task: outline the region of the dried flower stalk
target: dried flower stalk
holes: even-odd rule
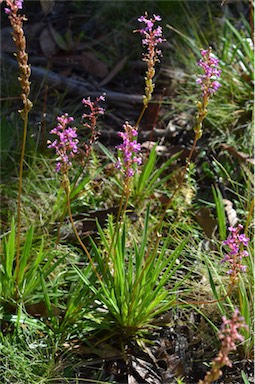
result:
[[[18,13],[19,9],[22,9],[22,0],[6,0],[6,5],[5,12],[8,16],[11,25],[13,30],[12,34],[15,45],[16,45],[17,51],[15,54],[19,66],[20,74],[18,78],[21,84],[22,92],[21,96],[23,104],[23,109],[19,111],[23,120],[25,120],[27,114],[31,109],[33,105],[32,104],[28,97],[30,93],[30,83],[29,79],[31,74],[31,70],[28,64],[28,55],[26,52],[26,40],[23,29],[23,22],[27,20],[25,15],[19,15]]]

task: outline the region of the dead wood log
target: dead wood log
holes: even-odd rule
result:
[[[51,87],[55,87],[77,96],[85,97],[89,96],[93,98],[97,97],[105,93],[106,95],[106,100],[109,104],[117,106],[117,105],[125,103],[134,105],[143,103],[143,96],[135,94],[127,94],[116,92],[111,91],[105,88],[97,88],[91,84],[85,81],[82,81],[70,78],[64,76],[47,69],[39,67],[31,66],[31,81],[36,80],[40,82],[44,82]],[[2,62],[12,66],[18,68],[17,62],[6,54],[0,53],[0,57]]]

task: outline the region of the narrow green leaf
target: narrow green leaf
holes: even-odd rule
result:
[[[154,187],[168,180],[171,176],[171,174],[168,175],[164,178],[160,180],[156,183],[156,181],[160,178],[161,174],[178,158],[181,153],[181,151],[175,154],[163,164],[162,163],[161,167],[156,170],[152,176],[151,180],[150,180],[147,188],[150,189],[151,189],[153,185],[155,186]],[[156,184],[154,185],[155,182]]]
[[[33,226],[32,226],[27,233],[26,239],[23,250],[22,250],[20,258],[19,270],[17,272],[18,279],[18,283],[19,285],[22,284],[25,272],[28,267],[28,260],[31,255],[31,250],[33,238],[33,231],[34,233]]]
[[[46,286],[44,278],[42,273],[40,273],[40,277],[42,288],[43,290],[45,303],[54,328],[57,328],[58,324],[58,320],[57,319],[54,315],[52,309],[52,307],[49,294]]]
[[[12,219],[11,226],[11,230],[7,243],[5,239],[4,238],[5,246],[5,254],[2,256],[4,257],[3,261],[2,261],[5,266],[5,270],[7,275],[9,279],[13,279],[13,265],[16,249],[15,244],[16,238],[15,227],[14,216]]]
[[[226,19],[225,21],[227,25],[229,28],[237,38],[240,43],[242,46],[245,52],[245,53],[252,63],[253,61],[253,55],[251,46],[248,42],[246,37],[241,34],[230,22],[230,21]]]
[[[250,384],[250,382],[246,375],[244,371],[242,369],[241,374],[243,381],[244,384]]]
[[[83,178],[83,179],[75,189],[74,187],[71,191],[70,196],[71,201],[73,199],[84,189],[85,185],[89,183],[90,181],[90,177],[88,174],[87,176]]]
[[[141,264],[141,263],[144,258],[145,253],[146,245],[148,242],[148,229],[150,213],[150,203],[147,207],[144,223],[143,233],[142,234],[141,245],[139,249],[139,264]]]
[[[222,195],[218,187],[212,187],[213,194],[216,207],[217,216],[218,220],[219,230],[220,240],[225,240],[226,238],[226,223],[225,210]]]
[[[249,300],[244,282],[242,276],[239,276],[239,280],[238,284],[239,292],[240,310],[241,314],[244,318],[245,322],[249,327],[251,323],[251,310]]]
[[[107,149],[102,143],[98,142],[97,141],[97,145],[100,149],[109,159],[110,160],[112,161],[110,162],[116,163],[116,159],[112,152]]]
[[[144,188],[146,183],[148,180],[154,168],[156,160],[156,144],[151,151],[149,157],[147,161],[144,165],[141,173],[138,180],[137,191],[138,196]]]

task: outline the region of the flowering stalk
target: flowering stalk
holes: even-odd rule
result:
[[[221,368],[225,366],[232,367],[232,363],[228,356],[231,352],[237,350],[236,343],[239,342],[243,342],[244,338],[239,332],[239,328],[247,328],[247,326],[244,322],[244,318],[239,316],[239,312],[236,308],[231,319],[227,320],[225,316],[222,319],[222,323],[220,332],[218,333],[218,337],[221,342],[221,347],[217,357],[213,360],[211,368],[204,378],[204,379],[199,381],[199,384],[209,384],[216,381],[222,374]]]
[[[130,182],[135,173],[138,171],[137,166],[142,163],[142,159],[137,153],[141,150],[141,145],[137,142],[138,132],[136,128],[132,126],[126,121],[123,127],[125,132],[118,132],[118,135],[123,139],[123,143],[115,147],[119,152],[119,156],[117,161],[115,165],[117,169],[121,170],[124,176],[124,187],[120,202],[116,220],[116,224],[114,232],[112,238],[109,250],[109,256],[111,253],[113,248],[115,237],[119,230],[123,214],[127,209],[130,192]],[[124,205],[123,203],[125,197]]]
[[[116,164],[116,168],[120,169],[124,174],[124,184],[126,194],[129,190],[130,180],[137,170],[137,165],[140,165],[142,162],[142,158],[139,156],[137,156],[137,152],[140,151],[141,147],[137,141],[138,131],[127,122],[123,126],[125,132],[118,132],[118,135],[123,139],[123,143],[115,147],[119,150],[119,151],[122,156],[119,156]]]
[[[23,120],[25,120],[26,114],[31,110],[32,106],[32,102],[28,98],[30,91],[30,84],[29,79],[31,72],[30,66],[28,64],[28,55],[26,52],[26,39],[24,35],[23,26],[23,22],[28,20],[24,15],[19,15],[18,11],[22,9],[23,4],[23,0],[6,0],[6,5],[5,12],[8,16],[11,25],[13,30],[13,39],[17,49],[17,51],[15,54],[19,67],[20,72],[20,76],[18,79],[20,82],[22,90],[21,98],[23,103],[23,109],[19,111],[21,114]]]
[[[215,93],[220,86],[219,82],[215,80],[215,76],[217,78],[221,75],[221,71],[218,67],[219,60],[211,56],[211,50],[210,46],[208,50],[201,50],[202,59],[200,59],[197,65],[203,68],[204,72],[197,80],[197,83],[201,85],[202,93],[202,100],[197,103],[198,108],[198,112],[194,128],[195,136],[191,150],[187,159],[186,164],[182,172],[178,185],[175,189],[168,201],[162,214],[156,229],[154,233],[155,233],[152,243],[156,244],[157,237],[157,233],[159,233],[165,217],[166,213],[171,205],[174,198],[184,181],[185,177],[187,171],[195,149],[197,142],[202,135],[202,124],[207,114],[207,106],[211,95]],[[148,254],[150,251],[148,249]]]
[[[49,139],[48,144],[48,148],[55,148],[57,156],[56,171],[68,175],[68,171],[72,164],[71,160],[75,155],[78,151],[78,144],[79,140],[77,138],[77,128],[72,128],[68,126],[74,119],[73,117],[69,117],[67,113],[59,117],[57,117],[58,125],[49,132],[58,136],[58,139],[55,139],[52,143]]]
[[[186,304],[210,304],[222,302],[225,299],[230,296],[238,281],[238,277],[239,273],[246,272],[246,266],[242,265],[242,261],[243,257],[249,256],[249,253],[242,248],[248,246],[249,240],[244,233],[240,235],[240,231],[243,229],[243,225],[239,224],[236,228],[232,227],[229,227],[230,234],[227,240],[223,240],[223,245],[227,245],[229,249],[228,253],[224,257],[221,261],[223,263],[228,263],[230,268],[227,273],[230,277],[230,282],[227,288],[228,289],[224,296],[218,299],[209,301],[205,301],[197,302],[199,301],[190,302],[186,302]],[[180,302],[176,302],[172,304],[183,304]]]
[[[50,135],[51,133],[59,137],[53,141],[48,140],[48,148],[54,148],[57,156],[56,161],[56,172],[62,173],[63,177],[63,186],[67,196],[67,205],[68,203],[68,197],[70,194],[70,185],[68,175],[69,168],[72,166],[72,160],[74,156],[78,153],[78,145],[79,141],[77,138],[77,128],[69,126],[75,119],[67,114],[57,117],[58,125],[50,131]],[[65,216],[65,211],[64,211],[58,227],[58,232],[56,244],[59,242],[60,229]]]
[[[219,60],[211,56],[211,50],[210,46],[208,50],[201,50],[202,59],[196,64],[204,69],[204,74],[200,75],[198,79],[197,78],[197,83],[201,85],[202,95],[202,100],[197,103],[198,108],[198,112],[194,128],[195,136],[192,147],[189,154],[180,182],[178,186],[174,192],[164,212],[164,215],[169,207],[171,203],[173,198],[183,182],[186,173],[194,152],[197,142],[202,135],[202,125],[205,118],[207,114],[207,107],[209,100],[210,96],[215,93],[220,86],[219,82],[215,80],[215,76],[219,78],[221,71],[218,67]]]
[[[88,121],[83,123],[83,125],[91,131],[91,134],[88,145],[87,143],[84,144],[85,150],[85,155],[87,159],[90,156],[93,145],[99,136],[100,134],[96,129],[97,120],[99,116],[104,114],[105,110],[97,104],[101,101],[105,101],[105,95],[100,95],[95,101],[91,101],[91,100],[89,96],[86,100],[85,97],[82,101],[82,102],[85,107],[89,108],[89,112],[88,113],[84,113],[82,117],[84,119]]]
[[[141,165],[142,161],[141,156],[137,156],[137,152],[141,149],[140,145],[137,141],[138,131],[138,126],[151,99],[155,86],[153,82],[153,79],[155,75],[155,64],[160,61],[159,58],[162,54],[157,45],[165,40],[162,37],[162,29],[159,25],[156,29],[154,23],[162,20],[160,16],[154,14],[152,18],[148,18],[147,11],[145,15],[139,16],[138,21],[145,24],[145,28],[133,31],[138,32],[143,36],[142,43],[143,46],[147,46],[147,52],[143,54],[143,59],[147,64],[147,69],[145,79],[145,94],[143,97],[143,108],[134,127],[133,127],[126,121],[124,125],[124,132],[118,132],[119,135],[124,142],[116,147],[122,155],[118,157],[115,167],[123,171],[124,177],[124,188],[117,218],[117,224],[119,220],[121,213],[124,196],[126,197],[125,205],[123,211],[124,212],[127,206],[130,189],[130,180],[137,169],[137,165]]]
[[[58,136],[59,137],[52,142],[48,140],[48,148],[55,148],[57,157],[56,161],[56,172],[61,172],[63,179],[63,185],[67,198],[67,208],[71,224],[78,241],[88,258],[99,281],[102,281],[97,271],[90,254],[80,237],[73,220],[71,209],[70,192],[70,183],[68,175],[68,172],[72,165],[72,160],[79,151],[78,146],[79,141],[77,137],[77,128],[68,126],[75,120],[67,114],[57,117],[58,125],[49,132]],[[102,108],[96,107],[89,97],[88,99],[83,99],[83,104],[89,106],[91,110],[91,114],[84,114],[82,118],[88,118],[91,123],[83,124],[92,130],[92,137],[89,145],[87,145],[87,155],[91,154],[91,148],[90,148],[96,139],[97,135],[96,129],[96,123],[97,115],[104,113]],[[101,95],[96,101],[103,100]],[[58,234],[61,227],[59,225]]]
[[[154,14],[152,18],[148,18],[147,11],[145,14],[138,18],[138,21],[145,24],[145,28],[133,31],[138,32],[143,36],[142,44],[145,48],[147,45],[147,52],[143,54],[143,59],[147,64],[147,69],[145,79],[145,93],[143,97],[143,102],[144,106],[136,124],[138,126],[147,107],[152,97],[155,86],[153,79],[155,75],[155,66],[157,62],[160,62],[160,57],[162,56],[162,52],[157,48],[158,44],[166,40],[162,38],[162,30],[161,26],[155,27],[155,23],[162,20],[160,16]]]
[[[156,63],[160,61],[158,57],[162,56],[162,52],[157,47],[158,44],[163,42],[162,34],[162,30],[161,25],[154,29],[154,25],[156,21],[161,21],[161,17],[154,14],[152,18],[148,19],[147,12],[145,15],[138,18],[138,22],[145,23],[146,27],[134,32],[138,31],[143,36],[142,45],[147,47],[147,53],[143,54],[143,59],[147,64],[148,69],[147,70],[145,78],[145,94],[143,98],[144,105],[147,106],[151,99],[153,91],[156,85],[152,82],[155,75],[155,67]]]
[[[204,73],[197,78],[197,84],[200,84],[202,92],[202,101],[197,102],[198,112],[194,129],[198,140],[202,135],[202,124],[207,114],[207,107],[209,100],[210,96],[214,94],[218,89],[221,85],[216,79],[220,77],[221,71],[218,67],[219,61],[217,58],[213,57],[211,53],[212,49],[210,46],[208,50],[201,50],[202,59],[196,64],[203,69]]]
[[[24,15],[19,15],[18,11],[22,9],[23,4],[23,0],[6,0],[6,5],[5,12],[8,16],[11,25],[13,30],[13,39],[17,49],[16,56],[19,67],[19,75],[18,79],[20,82],[22,90],[21,97],[23,104],[23,109],[19,111],[24,122],[23,125],[23,135],[21,153],[19,171],[19,178],[17,210],[17,241],[16,264],[16,268],[17,282],[19,278],[19,268],[20,246],[21,218],[21,199],[22,189],[23,167],[24,158],[27,133],[28,118],[28,114],[32,107],[32,103],[28,98],[30,91],[30,84],[29,79],[31,72],[30,66],[28,64],[28,55],[26,52],[26,40],[23,29],[23,22],[27,20]],[[0,0],[1,4],[3,0]]]
[[[210,97],[214,94],[221,85],[215,78],[219,78],[222,71],[218,68],[219,60],[213,57],[211,53],[212,49],[210,46],[207,50],[202,49],[201,52],[202,58],[198,61],[197,65],[203,69],[204,73],[197,78],[197,84],[200,84],[202,92],[202,101],[197,102],[198,111],[194,127],[195,136],[193,142],[193,144],[188,157],[186,163],[184,170],[183,170],[179,184],[172,195],[164,211],[162,219],[160,225],[162,224],[163,218],[166,212],[169,208],[174,197],[183,182],[191,160],[198,141],[202,135],[202,128],[203,122],[207,114],[207,106],[209,102]]]
[[[210,47],[206,50],[202,49],[201,52],[202,58],[198,61],[197,65],[203,69],[204,73],[197,78],[197,84],[200,84],[202,92],[202,101],[197,101],[198,114],[197,112],[194,128],[195,136],[192,147],[189,154],[183,174],[183,177],[180,183],[182,183],[190,162],[192,158],[197,142],[202,136],[202,128],[203,122],[208,113],[207,106],[209,102],[210,97],[219,89],[221,85],[216,79],[220,77],[221,71],[218,67],[219,61],[220,60],[212,56],[212,48]]]
[[[227,272],[230,275],[232,284],[235,284],[238,278],[238,273],[246,271],[246,266],[242,264],[242,258],[249,255],[247,251],[243,249],[244,245],[246,247],[248,246],[249,238],[246,237],[245,234],[239,234],[243,227],[240,223],[236,228],[230,227],[228,228],[230,232],[229,238],[222,243],[228,246],[229,251],[221,261],[229,264],[230,268]]]

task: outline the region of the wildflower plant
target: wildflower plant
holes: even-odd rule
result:
[[[52,289],[55,281],[54,291],[47,291],[52,272],[56,272],[55,268],[64,261],[65,253],[55,263],[55,254],[45,252],[43,238],[37,249],[33,242],[34,226],[29,230],[23,246],[19,246],[20,221],[18,212],[18,245],[16,245],[15,223],[13,219],[9,236],[4,236],[3,251],[0,260],[0,302],[14,301],[21,309],[25,300],[29,300],[33,292],[46,303],[53,333],[63,338],[75,339],[75,335],[84,335],[87,324],[93,324],[90,330],[109,330],[110,335],[115,334],[123,336],[125,340],[150,332],[157,324],[155,318],[178,304],[190,304],[178,298],[183,284],[190,274],[178,273],[181,268],[187,269],[182,253],[190,237],[180,241],[178,235],[173,240],[171,226],[168,232],[162,230],[166,214],[176,190],[167,203],[164,211],[158,221],[152,216],[150,204],[135,223],[131,222],[128,214],[128,201],[132,193],[138,201],[156,195],[155,188],[170,180],[169,165],[179,156],[176,155],[166,161],[160,169],[156,169],[156,146],[151,152],[146,163],[142,165],[141,146],[138,140],[139,123],[152,98],[154,88],[155,68],[162,55],[161,50],[157,47],[164,41],[161,26],[155,25],[162,20],[159,15],[150,16],[146,13],[137,20],[145,26],[136,31],[142,36],[142,45],[147,49],[142,58],[147,65],[143,103],[143,108],[135,125],[126,121],[123,126],[124,131],[117,133],[122,141],[117,147],[118,157],[113,160],[120,174],[122,195],[117,218],[110,216],[104,229],[97,221],[97,240],[91,239],[89,245],[84,244],[74,222],[71,209],[71,202],[84,188],[90,177],[88,174],[77,187],[82,171],[76,179],[73,188],[70,179],[74,166],[74,159],[82,147],[73,118],[66,113],[57,118],[57,125],[49,132],[56,137],[48,142],[48,147],[56,152],[56,171],[62,178],[62,186],[66,195],[66,207],[72,227],[81,248],[88,258],[84,263],[83,254],[79,254],[72,265],[74,269],[59,274],[52,282]],[[25,148],[28,113],[32,106],[28,98],[30,90],[28,57],[25,51],[26,45],[23,30],[23,23],[26,19],[18,14],[23,4],[23,0],[6,0],[6,11],[14,31],[14,38],[17,48],[17,59],[19,63],[23,106],[21,116],[24,120],[24,131],[20,171],[19,197],[21,193],[22,169]],[[218,59],[213,56],[211,48],[201,51],[202,58],[197,64],[203,71],[196,82],[201,86],[202,98],[198,105],[198,112],[194,129],[195,139],[177,190],[183,182],[197,141],[202,136],[202,125],[207,113],[208,102],[220,87],[219,79],[221,72]],[[221,349],[212,366],[212,373],[205,376],[205,384],[219,375],[222,365],[231,365],[228,355],[235,347],[236,341],[243,341],[243,336],[238,333],[243,324],[243,320],[236,310],[231,321],[224,317],[219,337],[221,342]],[[231,235],[223,244],[230,249],[222,261],[229,264],[228,273],[231,277],[231,283],[236,281],[239,272],[246,272],[241,259],[249,254],[243,248],[248,246],[249,239],[243,234],[239,234],[242,228],[239,224],[237,228],[230,228]],[[99,135],[97,128],[97,119],[105,113],[100,103],[106,99],[102,94],[93,101],[88,97],[81,100],[85,110],[82,116],[82,124],[90,133],[89,141],[84,144],[86,161],[91,154],[93,146]],[[52,309],[52,302],[65,306],[62,317],[55,316]],[[63,284],[64,289],[59,289],[58,280]],[[18,315],[18,321],[22,320],[20,308]],[[17,210],[20,212],[20,196]],[[173,243],[178,244],[171,250]],[[76,265],[76,259],[82,262]],[[217,297],[214,303],[221,301]],[[37,256],[29,257],[35,252]],[[77,275],[81,278],[77,283]]]
[[[81,118],[85,121],[83,123],[84,127],[90,130],[90,136],[89,143],[85,143],[83,144],[85,149],[85,158],[89,158],[92,149],[95,142],[101,134],[96,130],[97,120],[99,116],[104,114],[105,110],[103,110],[105,109],[98,104],[102,101],[105,101],[105,95],[103,94],[95,99],[95,101],[92,101],[90,97],[86,98],[85,97],[82,101],[84,107],[89,109],[89,111],[83,114]]]
[[[142,41],[142,45],[147,48],[147,52],[143,54],[143,59],[147,64],[147,69],[145,79],[145,94],[143,97],[144,106],[147,107],[152,97],[155,86],[153,79],[155,75],[155,67],[156,63],[160,61],[162,54],[161,50],[156,47],[161,43],[166,40],[162,38],[162,27],[160,26],[155,27],[155,23],[161,21],[161,16],[153,14],[153,17],[149,18],[146,12],[145,15],[138,18],[138,21],[145,24],[145,27],[135,31],[140,33],[143,37]]]
[[[231,277],[231,280],[236,281],[239,272],[246,272],[247,266],[242,264],[243,257],[249,256],[248,250],[243,250],[243,247],[248,247],[249,240],[244,233],[240,234],[240,232],[243,228],[242,224],[238,224],[238,226],[234,228],[235,227],[229,227],[230,234],[227,240],[224,241],[223,244],[228,246],[229,250],[222,260],[222,263],[227,263],[230,268],[227,272]]]
[[[212,258],[210,254],[204,253],[204,259],[207,269],[211,290],[215,300],[205,302],[205,304],[216,303],[221,314],[228,318],[230,312],[238,307],[241,315],[245,320],[246,326],[243,331],[244,341],[240,347],[239,352],[246,358],[250,358],[253,352],[254,346],[254,292],[253,288],[254,276],[254,261],[252,256],[250,240],[247,236],[249,217],[244,227],[240,224],[234,227],[229,227],[229,234],[227,239],[220,242],[218,260],[215,264],[215,258]],[[222,208],[221,218],[224,214],[224,205]],[[210,324],[210,319],[207,320]]]
[[[123,176],[123,182],[122,195],[116,220],[109,218],[107,227],[104,231],[98,223],[98,229],[100,237],[100,242],[96,242],[91,239],[92,249],[91,255],[97,267],[97,272],[100,276],[99,283],[97,287],[91,285],[85,276],[76,268],[77,272],[86,285],[92,290],[108,310],[101,324],[107,324],[113,320],[117,328],[112,332],[125,334],[132,336],[146,331],[146,327],[152,326],[152,319],[172,306],[176,298],[176,293],[183,280],[174,282],[170,291],[165,288],[166,282],[172,279],[176,270],[182,267],[182,263],[175,265],[176,260],[184,248],[186,241],[182,242],[174,251],[168,250],[169,237],[163,238],[158,234],[151,251],[150,230],[150,206],[147,207],[143,228],[140,229],[142,241],[140,242],[134,237],[127,214],[128,201],[130,196],[134,178],[138,173],[142,160],[140,152],[142,146],[138,142],[138,124],[151,97],[154,86],[152,82],[155,72],[154,67],[160,53],[156,48],[157,44],[162,41],[160,26],[154,31],[154,22],[162,20],[158,15],[149,20],[147,14],[138,20],[146,24],[145,30],[141,32],[144,36],[143,44],[148,46],[148,53],[144,58],[148,63],[148,70],[146,78],[145,102],[144,107],[135,126],[126,121],[123,126],[124,132],[117,133],[123,142],[116,147],[118,151],[118,157],[115,166]],[[146,175],[150,175],[152,170],[153,158],[146,169]],[[152,180],[153,184],[159,173],[156,172],[155,176]],[[142,184],[146,183],[144,173]]]
[[[218,337],[221,343],[221,346],[217,357],[213,360],[211,368],[204,378],[204,379],[199,381],[199,384],[209,384],[215,382],[222,374],[221,368],[225,366],[232,367],[232,363],[228,355],[233,351],[237,349],[236,343],[245,341],[243,335],[239,333],[239,329],[243,328],[243,329],[247,328],[243,317],[240,316],[238,309],[235,309],[231,319],[228,319],[223,315],[221,328],[218,334]]]
[[[230,276],[230,280],[228,286],[228,290],[221,299],[216,292],[216,288],[212,276],[211,269],[213,269],[217,274],[216,269],[210,261],[206,259],[206,263],[212,289],[216,299],[216,302],[222,302],[226,298],[230,301],[231,294],[236,286],[238,287],[240,274],[247,271],[247,266],[242,263],[242,259],[249,256],[249,252],[243,247],[248,247],[249,243],[249,239],[243,232],[241,235],[240,231],[244,228],[240,223],[237,227],[229,227],[230,234],[226,240],[222,241],[222,244],[228,248],[220,262],[219,265],[227,264],[229,268],[226,273]],[[219,281],[221,281],[221,277],[219,274],[218,277]],[[221,311],[224,308],[220,305]],[[222,273],[222,267],[221,270]]]
[[[26,52],[26,39],[24,33],[23,27],[23,23],[27,20],[25,16],[18,13],[23,7],[23,0],[5,0],[6,4],[5,12],[8,16],[11,25],[13,30],[13,39],[17,49],[17,51],[15,54],[19,66],[20,74],[19,80],[21,85],[22,91],[21,97],[23,104],[23,109],[19,111],[24,121],[26,114],[30,111],[32,107],[32,103],[28,97],[30,93],[30,84],[29,79],[31,72],[30,67],[28,63],[28,55]]]
[[[49,139],[48,144],[48,148],[54,148],[56,151],[57,159],[56,168],[56,172],[60,172],[67,175],[68,174],[68,170],[72,165],[71,159],[78,153],[78,145],[79,141],[77,138],[77,128],[73,128],[68,125],[75,119],[73,117],[69,117],[67,113],[59,117],[57,117],[58,125],[50,131],[50,134],[58,135],[58,139],[55,139],[52,143]]]
[[[138,131],[127,122],[123,126],[125,132],[118,132],[118,135],[123,139],[123,143],[115,147],[119,150],[119,155],[118,159],[116,163],[116,168],[121,170],[124,175],[125,192],[127,192],[129,188],[129,182],[132,177],[137,171],[137,165],[141,165],[143,159],[139,156],[139,152],[141,149],[141,145],[137,141]]]
[[[196,134],[196,139],[199,139],[202,135],[202,125],[205,118],[207,114],[207,107],[210,97],[220,88],[221,84],[217,79],[221,76],[221,69],[219,69],[219,59],[215,58],[212,54],[212,48],[210,47],[206,50],[202,49],[201,52],[202,58],[198,61],[197,65],[203,69],[203,74],[198,77],[197,82],[201,87],[202,93],[202,101],[197,102],[198,113],[196,117],[196,121],[194,131]]]
[[[20,15],[19,12],[23,6],[23,0],[5,0],[6,5],[5,12],[8,16],[13,32],[13,39],[17,49],[15,54],[19,67],[19,75],[18,79],[22,90],[21,97],[23,104],[23,109],[19,110],[19,112],[23,121],[23,134],[19,170],[19,178],[17,210],[17,245],[15,261],[16,259],[16,276],[18,281],[19,277],[20,255],[21,233],[21,218],[22,190],[23,168],[24,159],[27,134],[28,120],[28,115],[32,107],[32,103],[28,97],[30,93],[30,81],[29,81],[31,70],[28,61],[28,55],[26,51],[26,40],[23,28],[23,24],[26,19],[24,15]]]
[[[71,209],[71,192],[74,197],[80,189],[79,187],[71,191],[70,187],[70,182],[68,172],[72,165],[72,160],[79,151],[78,146],[79,141],[77,137],[77,127],[72,128],[68,125],[74,121],[74,117],[70,117],[67,113],[59,117],[57,117],[58,125],[49,132],[58,136],[59,137],[52,142],[48,140],[48,147],[56,150],[57,159],[56,168],[56,172],[61,172],[63,179],[63,186],[66,194],[68,214],[73,230],[80,245],[84,251],[99,281],[101,279],[96,270],[96,268],[92,259],[90,253],[80,237],[74,222]],[[83,114],[82,118],[87,120],[89,122],[84,122],[84,126],[91,131],[91,135],[89,143],[85,145],[86,152],[85,153],[87,159],[92,152],[92,146],[100,134],[96,131],[96,125],[98,116],[104,114],[104,109],[98,105],[99,101],[105,101],[104,95],[100,95],[95,101],[91,101],[90,97],[81,101],[85,107],[89,107],[90,111]],[[84,182],[88,182],[86,178]]]

